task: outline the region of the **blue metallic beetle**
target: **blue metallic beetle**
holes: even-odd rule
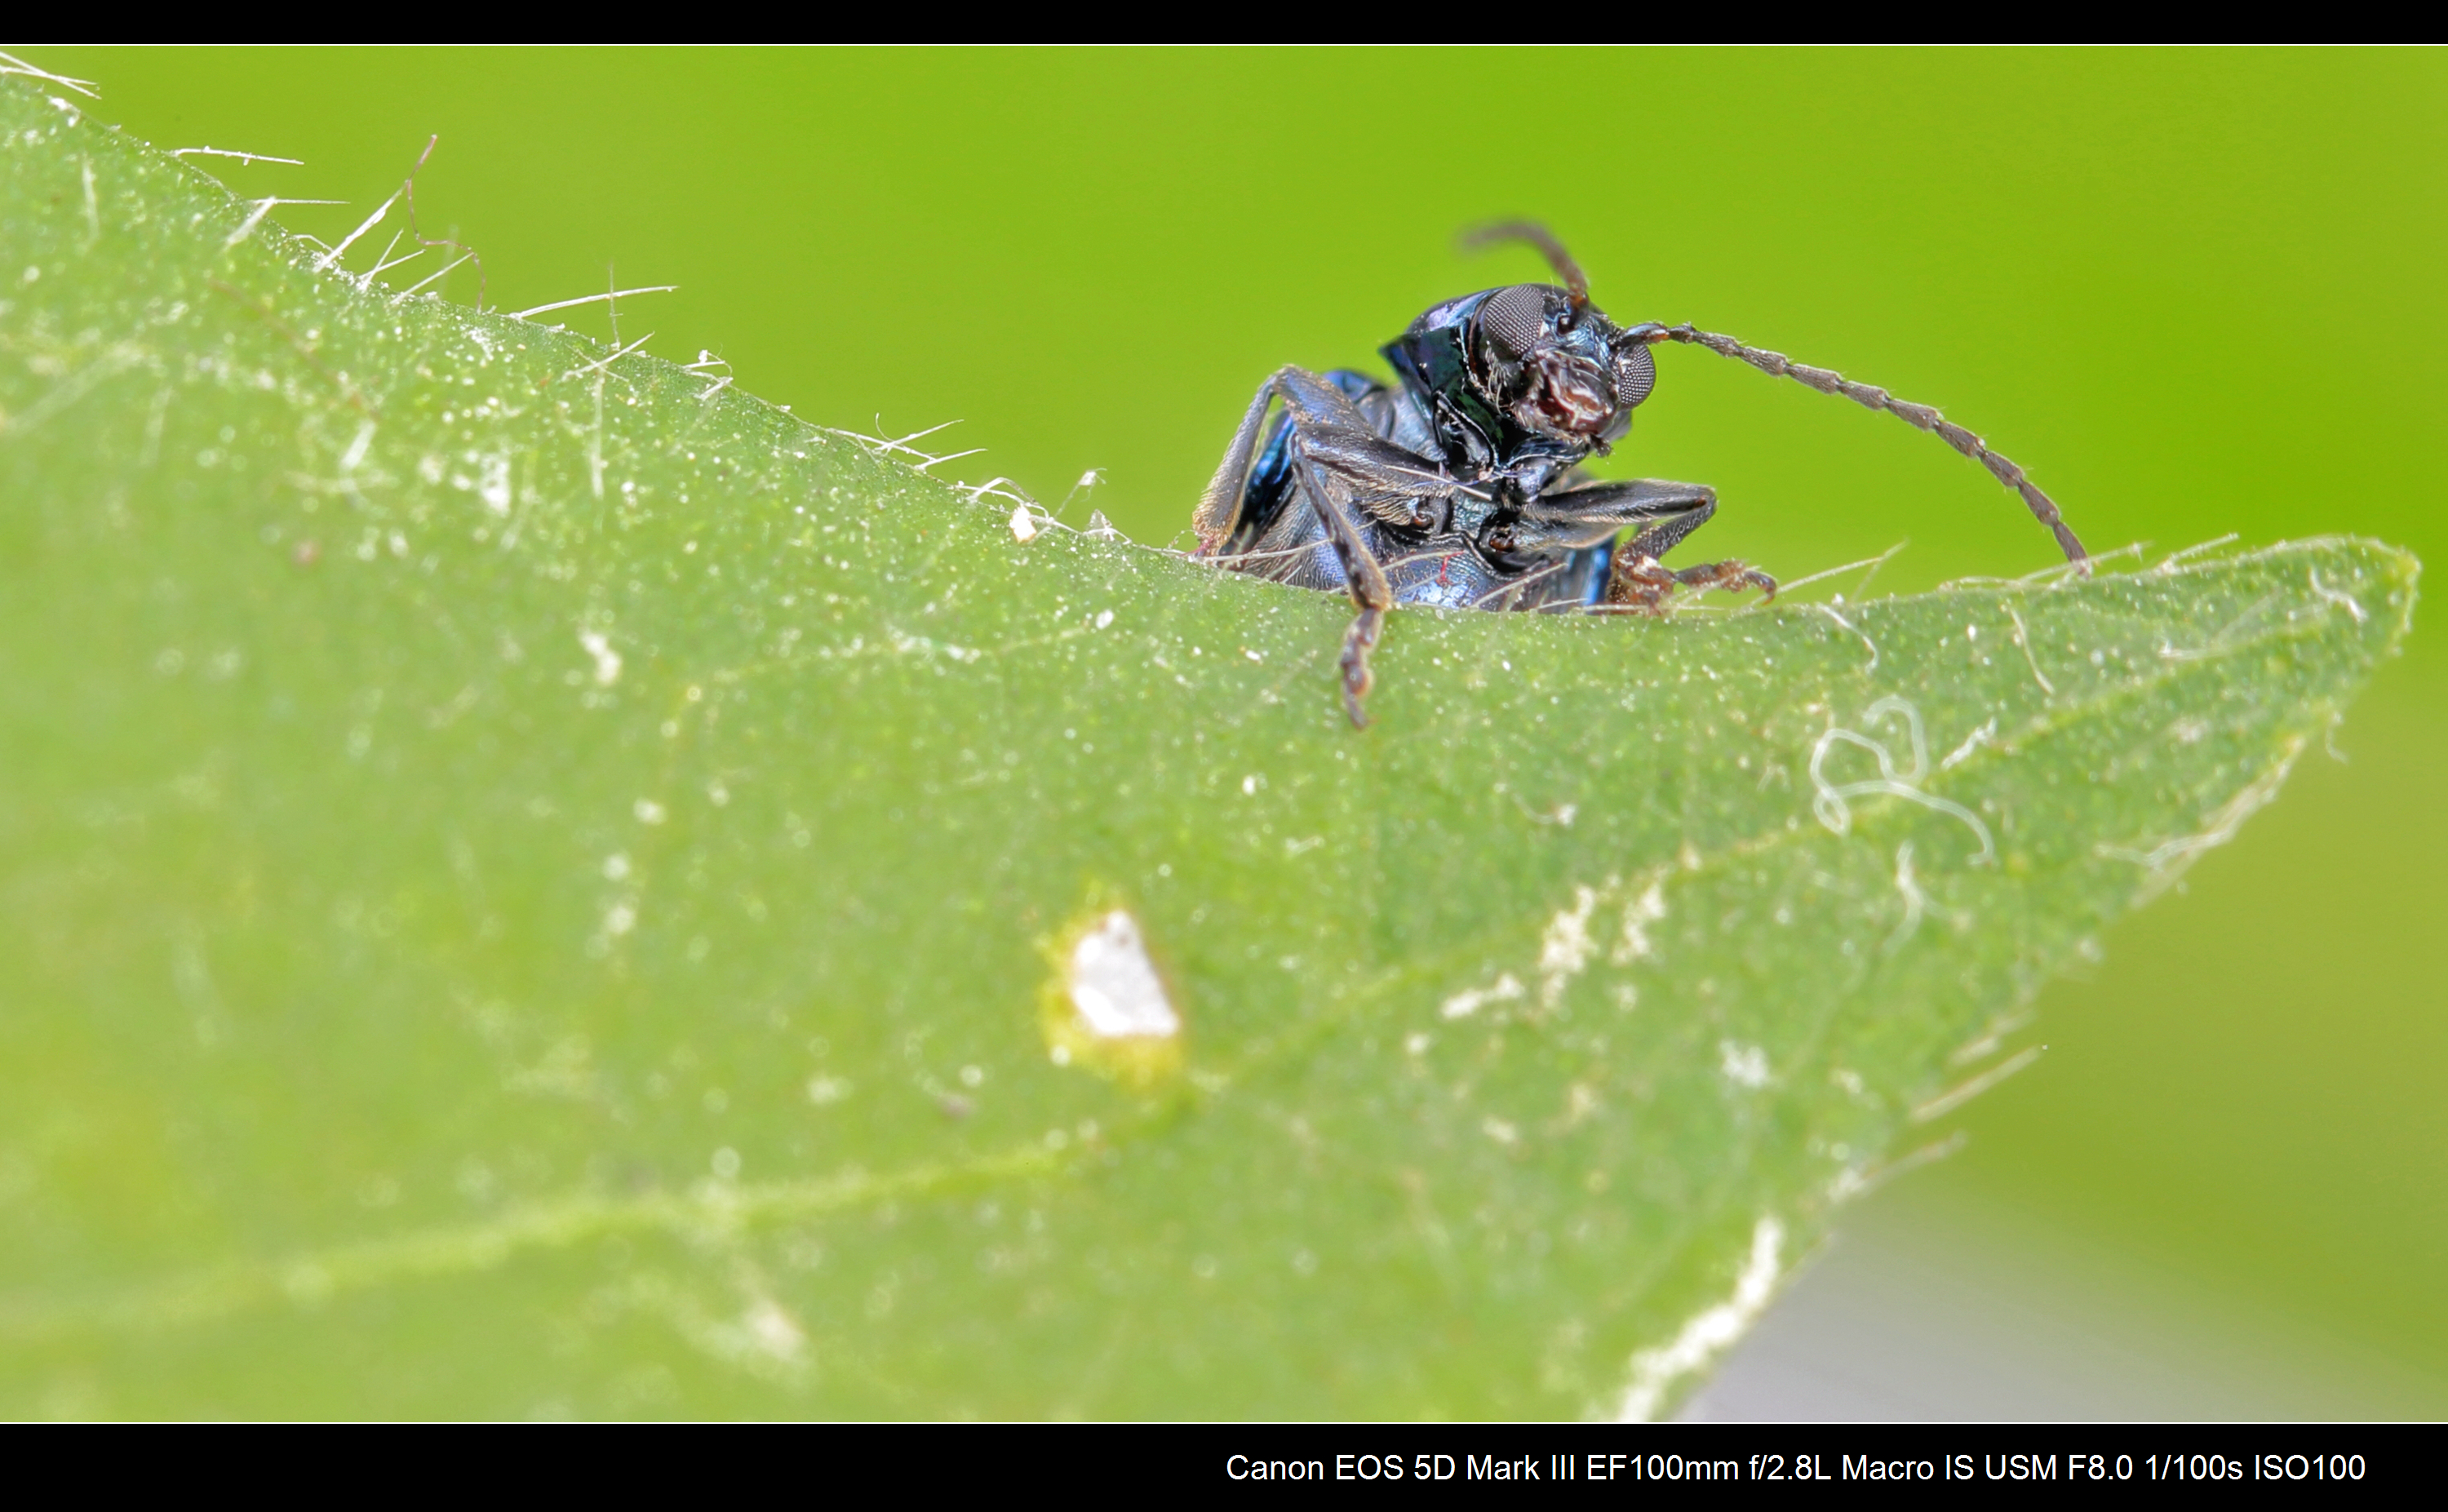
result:
[[[1468,241],[1526,240],[1542,251],[1564,285],[1522,284],[1488,290],[1434,306],[1381,351],[1401,382],[1399,391],[1348,369],[1321,374],[1287,365],[1260,386],[1195,515],[1198,559],[1289,584],[1348,592],[1359,608],[1340,658],[1345,705],[1354,725],[1365,725],[1369,657],[1387,609],[1399,603],[1499,610],[1564,611],[1613,608],[1660,614],[1676,587],[1776,590],[1771,577],[1732,561],[1669,570],[1658,560],[1714,514],[1716,496],[1707,486],[1653,480],[1593,481],[1578,471],[1588,456],[1607,454],[1654,384],[1654,342],[1689,342],[1932,431],[2019,494],[2074,563],[2087,565],[2085,550],[2051,501],[2017,466],[1933,410],[1688,324],[1618,327],[1590,303],[1584,273],[1543,226],[1515,221],[1475,233]],[[1277,399],[1285,406],[1260,450],[1259,430]]]

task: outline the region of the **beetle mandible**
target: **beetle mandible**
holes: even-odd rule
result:
[[[1616,608],[1660,614],[1676,587],[1776,590],[1770,577],[1733,560],[1670,570],[1658,560],[1715,513],[1716,496],[1708,486],[1655,480],[1591,481],[1578,469],[1591,454],[1607,455],[1654,385],[1654,343],[1688,342],[1935,432],[2018,494],[2075,565],[2088,572],[2087,553],[2050,498],[2016,465],[1935,410],[1689,324],[1617,326],[1590,302],[1586,276],[1558,239],[1537,222],[1504,222],[1469,234],[1466,246],[1520,239],[1542,251],[1563,286],[1519,283],[1437,304],[1380,351],[1398,375],[1399,391],[1348,369],[1322,374],[1287,365],[1260,385],[1194,516],[1198,560],[1293,585],[1348,592],[1358,609],[1340,655],[1345,707],[1355,726],[1365,726],[1370,652],[1394,603],[1530,611]],[[1285,408],[1260,449],[1260,427],[1278,399]]]

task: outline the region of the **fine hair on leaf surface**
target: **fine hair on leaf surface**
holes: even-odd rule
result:
[[[1893,600],[1650,622],[1406,610],[1388,622],[1368,732],[1348,727],[1331,691],[1346,606],[1064,525],[1003,486],[939,482],[908,439],[871,446],[800,422],[713,373],[363,280],[260,218],[205,174],[0,79],[0,989],[13,1040],[0,1074],[0,1401],[22,1414],[68,1388],[94,1413],[1586,1416],[1669,1412],[1856,1196],[1940,1137],[1925,1126],[2031,1060],[2034,994],[2266,802],[2411,623],[2417,564],[2379,543],[2332,538]]]

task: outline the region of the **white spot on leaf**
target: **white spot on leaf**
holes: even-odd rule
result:
[[[1093,1034],[1101,1037],[1171,1036],[1179,1032],[1180,1023],[1148,955],[1136,920],[1125,910],[1114,909],[1081,938],[1070,953],[1067,990],[1071,1001]]]
[[[1597,949],[1586,926],[1597,902],[1596,890],[1586,886],[1576,888],[1576,903],[1571,909],[1559,911],[1551,920],[1544,936],[1539,968],[1542,977],[1540,1000],[1542,1006],[1554,1006],[1570,981],[1583,969]]]
[[[506,454],[484,457],[481,462],[478,488],[479,497],[489,511],[497,515],[507,515],[511,499],[510,458]]]
[[[750,1334],[761,1349],[778,1359],[789,1361],[798,1358],[804,1347],[804,1334],[789,1313],[772,1300],[762,1300],[750,1310],[745,1320]]]
[[[1967,758],[1996,736],[1999,722],[1994,717],[1974,730],[1954,751],[1941,760],[1939,770],[1942,772],[1950,770]]]
[[[1653,882],[1639,898],[1626,907],[1620,941],[1610,958],[1616,965],[1628,965],[1654,954],[1654,947],[1647,933],[1647,927],[1665,918],[1667,910],[1662,894],[1662,883]]]
[[[1756,1045],[1747,1045],[1731,1041],[1720,1042],[1721,1072],[1729,1080],[1744,1087],[1756,1089],[1767,1086],[1771,1075],[1769,1063],[1764,1049]]]
[[[611,646],[606,637],[595,631],[580,631],[578,638],[583,648],[595,660],[595,681],[601,686],[608,686],[618,681],[622,666],[622,658]]]
[[[1452,1020],[1469,1016],[1489,1002],[1519,1000],[1525,995],[1525,989],[1518,979],[1508,973],[1501,975],[1491,986],[1464,990],[1445,1000],[1440,1010],[1442,1018]]]

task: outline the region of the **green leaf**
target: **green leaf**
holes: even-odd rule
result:
[[[191,170],[10,82],[0,109],[0,1411],[75,1413],[1552,1415],[1662,1411],[1766,1302],[1844,1201],[1928,1144],[1917,1128],[2031,1059],[2025,1009],[2041,985],[2262,805],[2409,625],[2417,564],[2384,545],[2334,539],[2085,579],[2060,572],[1906,600],[1632,621],[1403,612],[1389,625],[1368,732],[1343,723],[1331,670],[1348,606],[1043,520],[661,361],[361,281]]]

